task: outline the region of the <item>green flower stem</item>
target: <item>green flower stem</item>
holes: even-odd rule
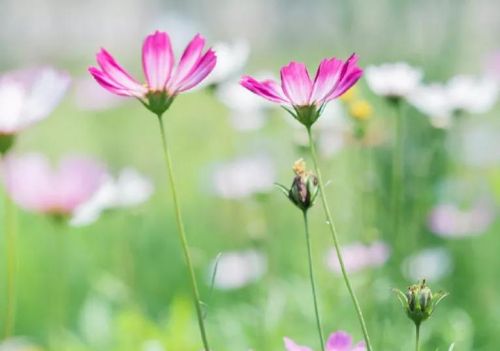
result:
[[[419,351],[419,347],[420,331],[420,324],[418,323],[414,324],[416,325],[416,343],[415,350],[418,351]]]
[[[196,280],[195,273],[188,245],[179,202],[176,190],[172,162],[168,146],[166,133],[163,121],[161,115],[158,115],[162,141],[166,165],[169,177],[169,184],[171,189],[175,210],[177,226],[178,226],[178,232],[189,273],[193,297],[197,315],[200,332],[205,351],[210,351],[206,331],[198,286]]]
[[[402,105],[401,101],[394,102],[396,107],[395,126],[394,134],[395,140],[395,144],[393,145],[392,156],[392,178],[391,191],[392,199],[391,203],[392,207],[392,229],[393,237],[397,239],[399,232],[402,201],[403,171],[404,134],[404,117],[402,111]]]
[[[319,166],[314,143],[311,131],[311,128],[307,128],[309,139],[309,147],[318,180],[319,190],[328,225],[330,229],[335,248],[345,283],[351,297],[353,303],[360,323],[364,338],[367,347],[367,351],[372,351],[372,349],[366,325],[361,308],[350,282],[344,263],[339,244],[337,232],[331,215],[326,197],[325,189]]]
[[[6,291],[7,305],[5,313],[4,338],[7,339],[12,335],[15,327],[16,301],[17,250],[17,239],[14,227],[15,208],[5,189],[4,194],[4,236],[6,248],[6,267],[7,271],[6,276]]]
[[[311,286],[316,320],[318,332],[320,340],[320,346],[322,351],[325,351],[324,344],[325,340],[323,336],[323,333],[321,325],[321,321],[319,312],[317,295],[316,290],[316,286],[313,269],[312,253],[310,235],[308,221],[307,213],[306,209],[303,213],[305,232],[307,247],[308,257],[309,275]]]

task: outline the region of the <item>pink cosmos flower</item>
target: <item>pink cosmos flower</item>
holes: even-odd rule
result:
[[[89,72],[102,87],[117,95],[133,97],[138,99],[155,114],[162,115],[168,108],[177,95],[192,88],[201,82],[214,68],[216,64],[216,56],[214,50],[208,49],[204,54],[205,39],[199,34],[194,37],[184,51],[175,69],[175,60],[170,39],[167,33],[157,31],[145,38],[142,50],[142,61],[143,69],[147,84],[141,84],[122,68],[114,58],[103,48],[97,55],[97,62],[100,68],[90,67]]]
[[[353,345],[352,337],[346,332],[342,331],[338,331],[331,334],[328,339],[326,345],[326,351],[366,351],[366,347],[363,341]],[[299,345],[289,338],[285,337],[284,339],[285,349],[288,351],[312,351],[312,349],[308,347]]]
[[[94,160],[78,157],[69,157],[60,161],[58,169],[51,169],[49,162],[44,156],[37,154],[28,154],[23,156],[11,156],[7,158],[3,166],[3,179],[8,193],[19,206],[30,211],[46,214],[67,216],[72,214],[77,207],[89,199],[98,189],[106,174],[103,166]]]
[[[324,59],[318,67],[314,80],[311,79],[304,63],[292,62],[281,69],[281,85],[272,80],[265,80],[259,81],[249,76],[242,76],[240,84],[252,92],[273,102],[281,104],[285,108],[298,120],[308,128],[318,119],[326,103],[342,95],[359,80],[363,72],[357,65],[358,57],[354,54],[344,62],[336,58]],[[292,107],[294,111],[290,110],[288,106]]]

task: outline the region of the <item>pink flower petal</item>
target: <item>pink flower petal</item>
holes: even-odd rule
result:
[[[240,82],[241,85],[252,92],[273,102],[282,103],[288,103],[290,102],[284,95],[280,86],[275,82],[271,80],[265,80],[260,82],[249,76],[243,76]]]
[[[339,78],[338,83],[334,89],[325,99],[325,101],[329,101],[342,95],[350,88],[362,77],[363,71],[357,65],[358,57],[354,53],[344,64]]]
[[[124,96],[135,96],[133,92],[121,86],[117,85],[117,83],[112,80],[100,70],[94,67],[90,67],[88,70],[96,81],[104,88],[110,92],[117,95]]]
[[[311,351],[313,350],[308,347],[297,345],[294,341],[289,338],[285,337],[284,340],[285,349],[288,351]]]
[[[125,71],[114,59],[105,49],[101,49],[101,51],[97,55],[97,61],[101,69],[101,70],[108,79],[110,81],[114,82],[117,87],[121,87],[121,89],[130,91],[130,95],[139,97],[144,95],[148,91],[145,87],[140,84]]]
[[[367,350],[365,342],[359,342],[359,343],[355,345],[353,349],[350,351],[365,351]]]
[[[289,98],[293,105],[303,106],[309,104],[309,96],[311,95],[312,83],[308,73],[307,69],[303,63],[291,62],[289,65],[282,68],[280,73],[281,73],[282,88],[285,95]]]
[[[326,346],[326,350],[329,351],[349,351],[351,350],[352,342],[352,337],[347,333],[343,331],[339,331],[330,335],[327,342]]]
[[[191,41],[186,48],[180,60],[177,68],[171,80],[168,84],[168,88],[172,93],[176,92],[178,88],[184,80],[190,75],[192,71],[197,65],[201,57],[202,51],[205,44],[205,39],[198,33]]]
[[[168,33],[156,31],[154,34],[147,36],[144,42],[142,52],[142,56],[143,70],[150,90],[159,91],[163,90],[171,74],[174,62],[174,56],[170,40]]]
[[[196,66],[192,70],[188,76],[182,81],[180,82],[178,87],[176,90],[180,92],[188,90],[200,83],[214,68],[217,62],[217,58],[214,51],[210,49],[205,54],[198,62]]]
[[[334,58],[328,59],[324,59],[320,64],[317,71],[314,81],[309,101],[313,103],[315,102],[319,104],[322,104],[326,98],[336,86],[338,82],[343,64],[341,60]]]

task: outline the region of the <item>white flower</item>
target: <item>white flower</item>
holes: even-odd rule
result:
[[[341,250],[345,266],[347,271],[352,273],[360,271],[367,268],[373,267],[373,268],[382,266],[388,259],[390,255],[390,249],[388,245],[381,241],[377,241],[367,245],[360,243],[353,243],[342,247]],[[337,255],[335,249],[332,249],[328,252],[326,261],[329,268],[334,272],[340,274],[341,270]]]
[[[72,226],[81,226],[90,224],[97,220],[103,211],[111,209],[132,207],[138,205],[147,201],[153,192],[154,188],[152,182],[147,178],[142,175],[135,170],[130,168],[123,169],[115,181],[112,176],[108,175],[106,179],[98,190],[91,199],[78,208],[70,222]]]
[[[421,69],[413,67],[403,62],[399,62],[397,63],[388,63],[377,66],[368,66],[365,71],[365,77],[370,88],[375,94],[387,97],[405,97],[413,91],[419,84],[423,76],[423,73]]]
[[[245,250],[243,251],[229,251],[221,254],[218,259],[214,260],[210,266],[208,279],[212,279],[214,276],[214,287],[222,290],[239,289],[256,281],[263,276],[267,269],[267,261],[265,257],[261,252],[254,250]]]
[[[14,134],[47,117],[57,105],[65,93],[71,80],[67,74],[56,70],[52,68],[47,67],[40,69],[17,71],[6,74],[0,77],[0,134]]]
[[[493,107],[497,100],[498,96],[498,85],[494,80],[484,77],[479,77],[460,75],[449,80],[447,84],[441,84],[435,83],[428,85],[421,85],[408,97],[408,101],[423,113],[430,117],[432,124],[436,127],[445,128],[449,127],[454,114],[460,111],[473,114],[478,114],[487,112]]]
[[[479,77],[467,75],[461,75],[453,77],[448,83],[447,86],[450,102],[455,110],[462,110],[469,113],[478,114],[488,112],[496,102],[498,97],[498,86],[495,81],[486,77]]]
[[[246,131],[259,129],[263,126],[266,120],[266,110],[271,104],[260,98],[243,87],[237,82],[230,81],[222,84],[217,88],[216,95],[221,102],[226,106],[227,106],[230,112],[231,123],[236,130]]]
[[[213,70],[201,84],[201,86],[208,86],[214,84],[219,84],[225,82],[234,77],[240,74],[247,62],[250,51],[249,43],[242,38],[231,43],[219,42],[213,45],[213,49],[216,53],[217,57],[217,64]]]
[[[222,198],[235,199],[247,197],[257,193],[264,193],[268,192],[273,188],[275,180],[275,172],[273,164],[270,159],[264,156],[255,156],[248,158],[241,158],[228,163],[219,165],[213,175],[213,184],[215,193]]]
[[[422,250],[416,254],[409,257],[403,262],[402,269],[405,276],[409,281],[417,281],[423,279],[430,281],[437,281],[451,272],[453,264],[452,259],[448,251],[444,248],[431,248]]]
[[[454,107],[450,99],[446,86],[435,83],[428,85],[420,85],[413,93],[408,96],[408,101],[424,114],[428,116],[432,125],[437,128],[448,128],[450,125],[454,111]]]

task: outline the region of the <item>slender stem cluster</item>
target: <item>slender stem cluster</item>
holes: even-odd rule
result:
[[[17,240],[14,228],[14,212],[15,210],[12,202],[9,198],[6,191],[4,193],[5,197],[4,202],[4,236],[6,243],[6,266],[7,270],[6,279],[6,283],[7,305],[5,313],[4,338],[6,339],[11,336],[13,332],[15,324],[16,294],[16,283],[17,261]]]
[[[403,176],[403,163],[404,141],[404,122],[401,104],[401,102],[397,100],[396,105],[395,128],[394,132],[395,142],[393,147],[392,162],[392,199],[391,203],[392,207],[392,225],[393,237],[398,237],[399,231],[401,216]]]
[[[171,189],[179,235],[183,252],[185,257],[191,284],[192,291],[201,337],[204,347],[204,351],[210,351],[209,347],[206,329],[204,323],[203,313],[202,308],[198,286],[196,280],[194,268],[187,240],[183,221],[179,202],[176,189],[172,162],[168,146],[167,137],[163,121],[160,114],[159,117],[160,129],[165,160],[169,178],[169,184]]]
[[[415,351],[419,351],[419,347],[420,331],[420,324],[418,323],[414,324],[416,325],[416,342]]]
[[[307,128],[310,150],[319,184],[319,190],[328,225],[330,229],[336,252],[343,277],[353,303],[360,323],[367,349],[367,351],[372,351],[372,349],[366,325],[361,308],[353,289],[345,267],[339,244],[337,232],[330,212],[326,196],[325,189],[319,165],[311,130],[311,128]]]
[[[307,214],[307,210],[303,210],[303,215],[305,228],[305,232],[307,247],[308,257],[309,275],[312,291],[313,300],[316,320],[320,341],[320,346],[322,351],[325,351],[324,344],[324,340],[323,333],[321,325],[321,321],[319,312],[317,295],[316,286],[313,269],[312,254],[310,235]]]

